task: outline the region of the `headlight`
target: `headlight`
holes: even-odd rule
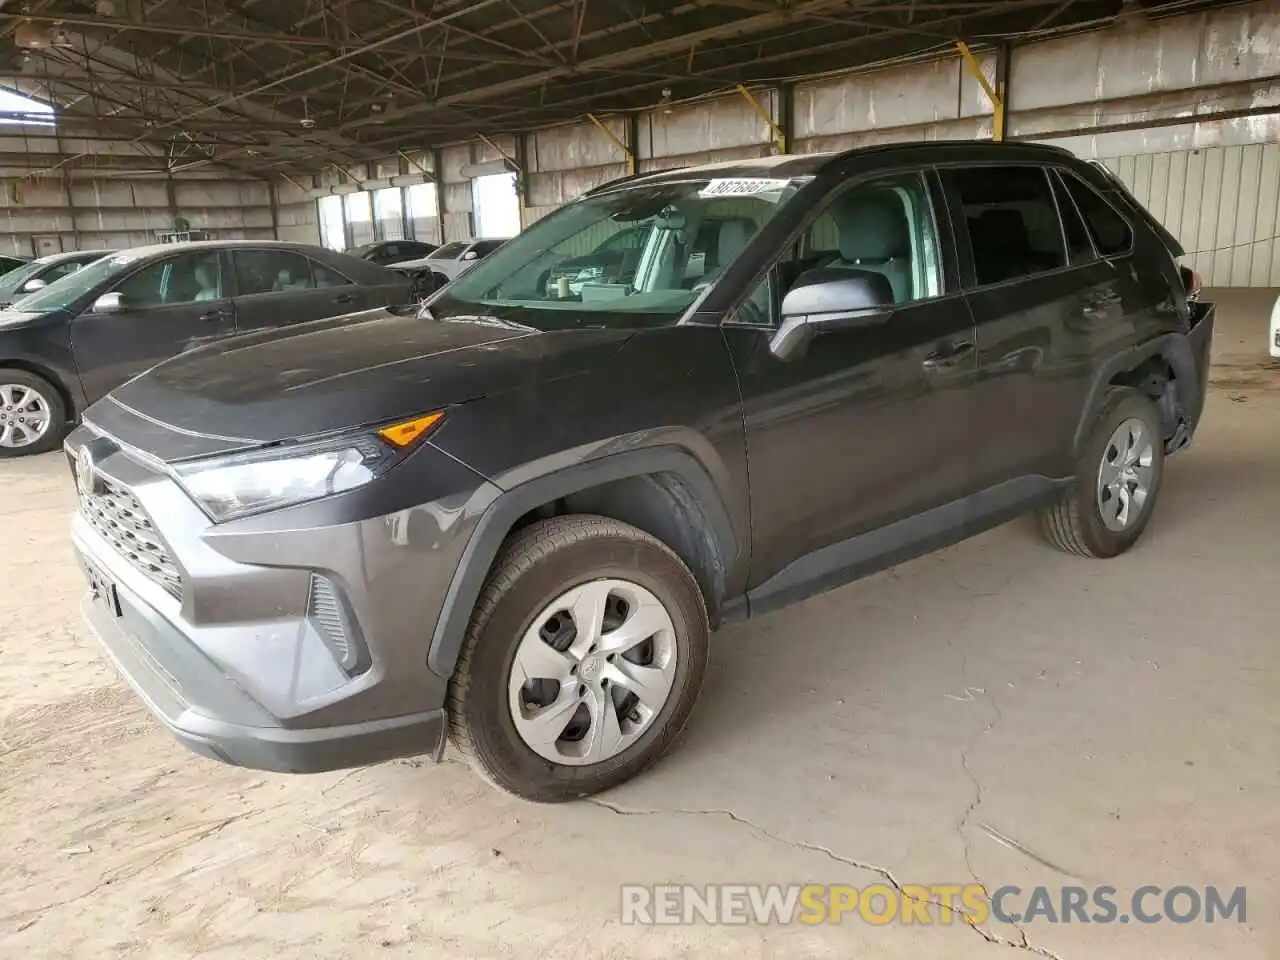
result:
[[[179,483],[216,523],[314,500],[357,488],[380,476],[403,458],[404,453],[443,419],[443,413],[435,413],[367,433],[292,444],[178,465],[174,472]]]

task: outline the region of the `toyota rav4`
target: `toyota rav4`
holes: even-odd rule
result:
[[[1105,172],[1049,146],[937,142],[715,165],[636,176],[598,188],[538,223],[410,313],[385,310],[207,345],[158,365],[90,408],[65,445],[80,497],[72,535],[90,585],[84,611],[106,649],[148,707],[190,749],[235,764],[280,771],[321,771],[421,753],[441,757],[447,738],[496,785],[536,801],[580,797],[621,783],[661,756],[685,727],[704,676],[710,631],[957,541],[1033,509],[1053,544],[1083,557],[1114,558],[1138,540],[1157,505],[1165,457],[1189,443],[1203,407],[1214,311],[1196,297],[1176,241]],[[546,279],[626,232],[635,269],[564,285]]]

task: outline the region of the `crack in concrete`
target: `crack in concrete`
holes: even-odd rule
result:
[[[965,926],[971,929],[989,943],[1021,949],[1055,960],[1063,959],[1047,950],[1030,944],[1021,928],[1015,926],[1020,935],[1020,941],[1009,940],[978,927],[965,912],[939,900],[928,898],[922,899],[905,890],[899,880],[888,868],[840,854],[826,846],[809,841],[780,835],[728,808],[702,808],[644,809],[628,808],[597,797],[586,798],[586,802],[622,816],[718,816],[745,827],[767,840],[797,849],[819,854],[837,863],[877,874],[905,898],[921,904],[931,904],[961,920]]]
[[[264,810],[251,810],[225,818],[184,838],[180,843],[161,852],[144,863],[131,870],[120,869],[99,881],[83,892],[68,898],[0,917],[0,924],[26,917],[12,932],[20,933],[36,925],[52,910],[72,905],[91,897],[108,886],[133,879],[191,845],[212,837],[234,823],[261,814]]]
[[[981,782],[970,766],[969,755],[982,735],[989,732],[1003,720],[1003,714],[993,694],[987,695],[995,716],[986,722],[982,729],[972,735],[967,746],[961,751],[960,758],[962,767],[974,787],[973,796],[958,820],[956,830],[962,842],[965,864],[971,877],[981,888],[989,904],[991,899],[987,885],[977,874],[971,862],[971,848],[967,832],[971,816],[982,803],[984,790]],[[1017,932],[1019,940],[1010,940],[972,923],[971,927],[989,942],[1016,948],[1055,960],[1063,960],[1058,955],[1045,948],[1029,943],[1024,927],[1015,923],[1010,924]]]

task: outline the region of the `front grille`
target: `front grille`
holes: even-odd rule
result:
[[[142,505],[128,488],[102,475],[97,478],[97,489],[91,492],[81,491],[81,512],[92,527],[135,567],[179,600],[182,596],[181,578],[177,566]]]

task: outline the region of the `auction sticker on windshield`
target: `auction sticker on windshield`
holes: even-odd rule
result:
[[[788,185],[789,181],[784,179],[756,178],[724,178],[711,180],[708,185],[699,191],[699,196],[704,198],[722,196],[751,196],[780,191]]]

